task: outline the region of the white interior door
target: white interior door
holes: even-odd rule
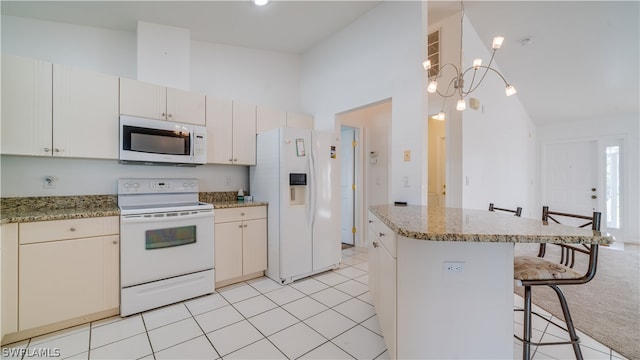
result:
[[[551,210],[586,215],[590,215],[594,211],[600,211],[605,215],[601,200],[604,193],[598,180],[599,168],[598,145],[597,141],[585,141],[551,144],[547,144],[545,148],[545,160],[543,164],[544,172],[544,178],[543,183],[545,187],[542,205],[548,205]]]
[[[341,179],[340,184],[341,188],[341,242],[345,244],[355,245],[353,232],[355,216],[355,208],[354,204],[355,196],[355,192],[354,188],[355,182],[355,147],[352,145],[355,140],[355,133],[356,129],[350,127],[342,126],[341,131],[340,149],[343,156],[341,156]]]

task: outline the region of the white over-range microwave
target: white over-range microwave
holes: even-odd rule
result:
[[[206,164],[207,143],[206,138],[206,128],[202,126],[121,115],[120,120],[119,162],[125,164],[166,165],[191,166]]]

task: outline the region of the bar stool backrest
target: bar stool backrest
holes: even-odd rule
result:
[[[510,209],[497,207],[492,203],[490,203],[489,206],[489,211],[495,211],[495,210],[507,212],[514,213],[515,216],[520,217],[522,212],[522,208],[518,206],[516,210],[512,210]]]
[[[543,224],[547,225],[551,222],[561,224],[561,220],[568,219],[580,219],[588,221],[576,227],[583,228],[589,227],[595,231],[600,231],[601,217],[601,212],[593,212],[592,216],[581,215],[555,211],[551,211],[548,206],[543,206],[542,217]],[[592,246],[585,244],[548,244],[551,245],[558,246],[560,249],[560,256],[559,263],[572,269],[576,263],[576,252],[593,256],[592,251]],[[547,248],[547,244],[541,243],[539,250],[538,257],[545,257]],[[590,260],[589,268],[592,265]]]

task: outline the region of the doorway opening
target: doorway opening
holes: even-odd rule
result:
[[[389,203],[390,186],[389,155],[391,132],[392,101],[389,99],[335,115],[341,134],[341,226],[342,230],[341,243],[346,244],[352,244],[359,247],[366,247],[368,235],[368,206]]]
[[[434,119],[433,117],[429,117],[428,124],[428,189],[427,206],[439,206],[444,207],[446,203],[446,123],[443,121]]]
[[[356,225],[356,214],[355,210],[356,206],[356,148],[358,143],[359,133],[359,129],[352,127],[343,125],[340,132],[341,168],[341,241],[344,248],[355,245]]]

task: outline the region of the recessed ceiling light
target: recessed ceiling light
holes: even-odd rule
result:
[[[269,2],[269,0],[253,0],[253,3],[258,6],[263,6],[268,4]]]

